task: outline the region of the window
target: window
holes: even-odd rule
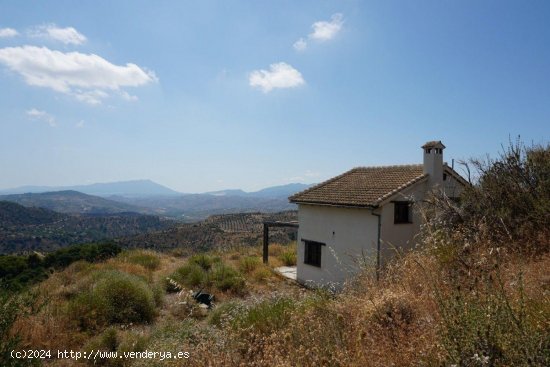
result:
[[[322,247],[326,244],[318,242],[307,240],[303,240],[305,249],[304,259],[304,263],[312,266],[321,267],[321,259]]]
[[[407,223],[412,223],[411,214],[411,203],[409,202],[394,202],[394,223],[396,224]]]
[[[443,175],[443,180],[446,181],[447,179],[447,175],[445,172]]]

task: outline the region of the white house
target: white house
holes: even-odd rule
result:
[[[440,141],[431,141],[422,146],[424,164],[374,167],[358,167],[294,195],[288,199],[292,202],[298,204],[298,220],[299,224],[298,237],[297,280],[302,283],[314,285],[325,285],[330,284],[341,285],[365,263],[380,267],[384,261],[394,254],[396,249],[411,249],[415,244],[415,238],[420,229],[421,217],[413,203],[421,201],[432,190],[443,190],[448,197],[457,197],[467,182],[455,171],[443,161],[443,151],[445,147]]]

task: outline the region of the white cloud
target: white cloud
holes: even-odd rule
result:
[[[128,63],[123,66],[113,64],[97,55],[74,52],[65,53],[43,47],[23,46],[21,47],[9,47],[0,49],[0,62],[16,73],[20,74],[28,85],[49,88],[55,91],[73,96],[78,100],[94,105],[100,104],[101,100],[109,96],[109,91],[121,92],[123,87],[138,87],[154,82],[158,80],[153,72],[140,68],[137,64]]]
[[[53,127],[57,126],[55,119],[53,116],[44,111],[36,109],[37,108],[33,108],[31,109],[26,111],[27,116],[32,119],[34,120],[38,120],[47,122],[51,127]]]
[[[61,28],[54,24],[45,24],[37,27],[29,32],[30,37],[35,37],[46,38],[61,42],[67,45],[70,44],[78,45],[83,44],[87,40],[85,36],[72,27]]]
[[[77,90],[72,93],[77,100],[93,105],[98,105],[102,103],[102,99],[106,98],[110,95],[104,91],[97,89],[86,91],[81,90]]]
[[[17,36],[19,34],[16,29],[10,28],[1,28],[0,31],[0,38],[9,38]]]
[[[303,39],[305,38],[300,38],[300,39],[296,41],[293,45],[293,48],[298,51],[302,51],[306,49],[307,48],[307,44],[306,40]]]
[[[331,21],[317,21],[311,25],[313,32],[308,35],[307,39],[316,41],[321,42],[327,41],[333,39],[341,29],[344,22],[342,13],[336,13],[331,16]],[[308,47],[308,42],[305,38],[300,38],[293,44],[293,48],[297,51],[303,51]]]
[[[83,120],[81,120],[74,126],[78,128],[83,128],[85,124],[85,121]]]
[[[125,91],[120,91],[120,93],[121,97],[127,101],[137,101],[138,99],[138,97],[133,95],[131,95]]]
[[[290,88],[297,87],[304,84],[305,82],[300,72],[284,62],[270,64],[270,70],[256,70],[250,73],[249,78],[249,85],[253,87],[259,87],[265,94],[276,88]]]
[[[309,36],[310,39],[321,41],[326,41],[334,38],[341,29],[343,24],[343,15],[340,13],[332,14],[331,21],[317,21],[312,25],[313,31]]]

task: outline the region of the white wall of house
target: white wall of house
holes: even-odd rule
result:
[[[299,204],[298,218],[300,224],[298,235],[297,280],[303,283],[313,285],[326,285],[330,283],[342,284],[345,280],[356,274],[362,265],[370,266],[375,270],[377,253],[378,219],[368,208],[352,208],[304,204]],[[402,191],[390,198],[379,208],[374,210],[374,214],[381,214],[381,248],[380,257],[382,266],[399,251],[406,251],[415,247],[419,240],[417,236],[423,220],[417,204],[411,207],[411,215],[412,223],[394,223],[394,201],[408,201],[421,202],[429,191],[430,180],[425,180]],[[305,251],[303,239],[327,244],[322,247],[321,267],[304,264],[304,255]],[[448,195],[458,196],[462,187],[460,183],[449,174],[443,184]]]
[[[426,180],[410,187],[398,193],[391,198],[381,207],[380,211],[382,214],[381,239],[381,264],[383,265],[399,252],[407,251],[414,248],[419,242],[418,234],[420,233],[420,227],[423,222],[423,218],[420,212],[420,204],[414,204],[411,209],[411,223],[394,223],[394,201],[409,201],[417,203],[421,203],[426,197],[430,191],[430,180]],[[459,182],[448,173],[445,180],[441,180],[446,194],[450,197],[458,197],[463,187]]]
[[[302,283],[314,285],[341,284],[359,270],[362,265],[370,265],[374,270],[377,263],[378,229],[378,217],[368,208],[354,208],[305,204],[299,204],[298,214],[299,224],[298,238],[297,279]],[[417,204],[411,208],[411,223],[394,223],[395,201],[422,202],[431,190],[443,190],[449,197],[459,197],[463,185],[454,178],[450,168],[443,163],[443,145],[439,143],[423,146],[423,170],[427,177],[408,188],[397,193],[382,203],[374,212],[380,216],[380,258],[382,266],[399,251],[405,251],[414,248],[419,241],[418,236],[423,219]],[[309,240],[323,243],[327,246],[322,246],[321,267],[304,264],[305,248],[303,240]]]
[[[381,207],[380,211],[382,215],[381,220],[381,259],[382,265],[396,255],[397,251],[405,251],[414,248],[417,242],[416,236],[419,232],[422,218],[417,205],[411,205],[411,223],[394,223],[394,212],[395,206],[394,201],[405,201],[418,202],[423,200],[428,186],[429,181],[425,181],[406,189],[391,198]]]
[[[330,283],[336,283],[341,284],[352,275],[356,273],[361,265],[363,256],[373,266],[376,262],[377,236],[377,218],[367,209],[348,208],[299,204],[298,217],[300,225],[298,236],[297,279],[303,283],[313,285],[326,285]],[[321,267],[304,264],[304,255],[305,249],[303,239],[325,243],[327,246],[322,246]]]

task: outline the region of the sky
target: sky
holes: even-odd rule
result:
[[[404,1],[204,1],[0,1],[0,189],[29,185],[71,185],[147,178],[181,192],[202,192],[232,188],[250,191],[294,182],[317,183],[357,166],[408,164],[422,162],[422,143],[440,139],[447,147],[443,157],[447,161],[498,155],[504,145],[518,136],[526,143],[549,143],[550,131],[550,1],[432,0]]]

